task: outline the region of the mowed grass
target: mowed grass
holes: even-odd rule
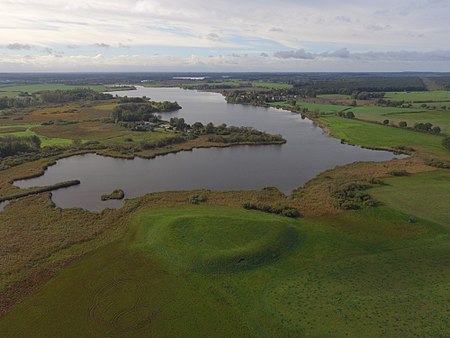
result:
[[[426,91],[424,92],[387,92],[384,97],[384,99],[394,101],[421,102],[444,101],[450,101],[450,91]]]
[[[405,177],[396,177],[385,180],[385,185],[370,190],[370,194],[380,201],[399,211],[407,213],[411,213],[411,216],[427,219],[446,227],[450,228],[450,171],[446,170],[438,170],[438,171],[419,173]]]
[[[404,129],[385,126],[356,120],[348,119],[332,116],[320,117],[320,119],[326,126],[334,137],[344,140],[349,143],[363,146],[387,149],[391,149],[399,146],[412,147],[417,150],[448,158],[450,157],[450,152],[442,146],[443,137]]]
[[[141,210],[135,217],[123,239],[101,248],[64,270],[30,297],[13,309],[0,323],[0,331],[7,337],[47,337],[57,335],[67,337],[171,337],[178,336],[189,337],[360,336],[363,331],[365,337],[444,336],[450,335],[449,314],[450,244],[448,230],[420,217],[416,223],[408,223],[409,215],[383,206],[376,208],[305,220],[293,220],[255,211],[208,205],[148,210]],[[286,231],[290,231],[292,240],[273,240]],[[255,255],[264,259],[254,261]]]
[[[89,88],[95,90],[99,92],[104,92],[112,89],[103,85],[75,85],[53,84],[34,84],[32,85],[20,85],[4,86],[0,86],[0,96],[4,96],[13,97],[18,96],[20,93],[25,92],[31,94],[43,91],[56,90],[68,90],[82,88]]]

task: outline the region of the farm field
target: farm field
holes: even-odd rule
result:
[[[57,137],[48,135],[44,135],[34,131],[34,129],[40,125],[14,125],[10,126],[3,126],[0,129],[0,136],[14,136],[14,137],[33,136],[34,135],[39,137],[41,141],[41,147],[51,146],[55,146],[59,145],[63,146],[71,144],[72,140],[65,138]]]
[[[371,123],[332,116],[324,116],[319,118],[325,125],[333,136],[352,144],[356,144],[367,147],[372,147],[388,149],[392,149],[398,147],[411,147],[446,158],[450,158],[450,153],[442,145],[443,137],[399,128],[389,127]]]
[[[320,94],[322,95],[317,95],[318,98],[329,99],[338,99],[349,100],[351,99],[351,95],[339,94]]]
[[[189,336],[269,336],[273,334],[317,336],[332,335],[357,335],[362,329],[367,337],[445,334],[448,330],[448,308],[445,300],[450,294],[447,283],[450,274],[444,253],[450,249],[447,230],[423,218],[411,225],[406,214],[384,207],[307,220],[294,220],[254,211],[210,205],[144,210],[135,215],[124,238],[101,248],[64,270],[24,302],[15,307],[0,323],[0,329],[8,336],[47,336],[55,331],[66,337],[106,335],[112,337],[154,335],[165,337],[178,335]],[[64,311],[70,305],[72,316],[67,316]]]
[[[305,102],[300,102],[302,101],[298,102],[297,103],[296,107],[307,108],[310,112],[327,113],[335,113],[351,109],[353,107],[331,104],[324,104]],[[270,104],[272,105],[270,106],[277,107],[292,107],[291,103],[285,102],[275,102]]]
[[[399,211],[409,213],[413,216],[419,218],[427,219],[448,228],[450,227],[450,212],[448,207],[448,203],[450,199],[450,171],[436,171],[423,173],[419,173],[405,177],[390,178],[385,180],[385,186],[378,187],[370,190],[370,194],[380,201]],[[427,199],[422,198],[424,191],[426,191]]]
[[[3,96],[13,97],[18,96],[21,92],[26,92],[30,94],[36,93],[41,91],[58,90],[67,90],[81,88],[87,88],[101,92],[110,91],[112,87],[108,87],[103,85],[76,85],[78,86],[73,85],[53,84],[35,84],[33,85],[14,85],[0,86],[0,97]]]
[[[254,87],[258,87],[272,89],[291,89],[293,86],[291,84],[285,83],[272,82],[256,81],[257,82],[252,82],[252,86]]]
[[[423,110],[413,111],[405,109],[393,109],[392,112],[383,111],[382,109],[378,110],[362,109],[357,108],[352,110],[357,118],[362,120],[382,122],[386,119],[397,125],[402,121],[408,122],[408,126],[412,127],[417,123],[432,123],[433,126],[439,126],[444,134],[450,134],[450,111],[436,110]]]
[[[395,101],[418,102],[446,101],[450,101],[450,91],[425,91],[423,92],[387,92],[384,98],[390,100]]]

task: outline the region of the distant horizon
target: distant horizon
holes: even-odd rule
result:
[[[9,0],[3,2],[0,14],[0,72],[256,72],[446,72],[450,70],[450,46],[444,45],[450,35],[448,16],[450,12],[450,0],[400,0],[395,2],[380,0],[375,3],[350,0],[335,2],[328,0],[307,1],[303,0],[255,1],[211,0],[206,3],[199,0],[121,0],[114,3],[104,0],[81,0],[74,2],[59,0]]]
[[[173,75],[180,74],[287,74],[285,75],[294,74],[400,74],[398,75],[407,74],[450,74],[450,71],[8,71],[0,71],[0,75],[7,74],[175,74]]]

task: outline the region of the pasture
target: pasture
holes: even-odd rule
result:
[[[434,154],[446,158],[450,158],[450,152],[442,146],[443,137],[404,129],[385,126],[377,124],[331,116],[321,116],[320,121],[324,123],[331,135],[344,141],[353,144],[374,148],[393,149],[399,147],[411,147],[420,152]]]
[[[3,96],[14,97],[19,96],[20,93],[25,93],[32,94],[37,93],[42,91],[57,90],[68,90],[82,88],[89,88],[96,91],[100,92],[111,91],[111,87],[109,87],[102,85],[75,85],[53,84],[32,84],[28,85],[6,85],[0,86],[0,97]]]
[[[9,337],[61,335],[67,337],[84,336],[135,337],[150,336],[167,337],[180,336],[193,337],[244,336],[248,337],[291,336],[358,336],[362,331],[366,337],[418,335],[431,336],[450,334],[448,299],[450,292],[447,281],[450,277],[447,258],[450,250],[448,230],[428,220],[420,218],[414,223],[408,223],[408,214],[382,206],[376,208],[311,219],[295,220],[259,212],[221,206],[206,205],[171,208],[143,209],[135,215],[125,235],[119,240],[98,249],[64,270],[10,312],[0,323],[0,330]]]
[[[387,92],[384,97],[387,100],[395,101],[416,102],[425,102],[442,101],[446,101],[450,102],[450,91],[444,91],[434,91],[412,92]]]
[[[291,84],[278,82],[272,82],[258,81],[254,81],[256,82],[252,82],[252,86],[255,87],[259,88],[276,89],[290,89],[294,87]]]

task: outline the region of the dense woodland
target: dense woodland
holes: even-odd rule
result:
[[[8,136],[0,137],[0,158],[17,155],[17,154],[24,153],[39,151],[41,145],[41,141],[38,136],[32,136],[16,137],[12,136]]]
[[[137,98],[125,98],[120,100],[121,104],[114,108],[112,114],[112,118],[117,122],[122,121],[126,122],[147,121],[152,121],[157,122],[155,113],[163,113],[175,111],[181,109],[181,107],[177,102],[173,102],[165,101],[161,102],[149,101],[145,99]]]

